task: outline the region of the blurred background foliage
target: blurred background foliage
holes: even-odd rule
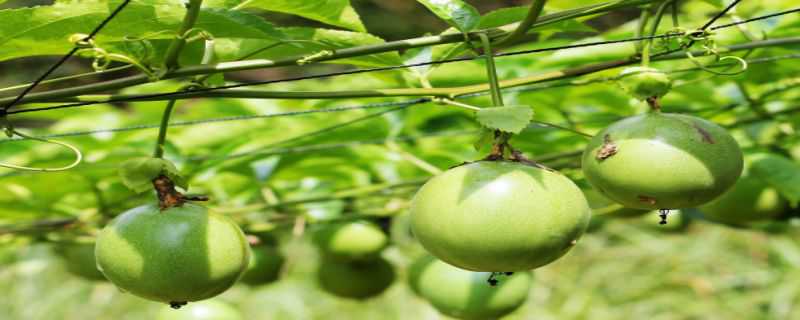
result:
[[[176,126],[170,129],[167,157],[191,178],[190,193],[209,195],[210,206],[234,217],[248,232],[268,231],[278,235],[281,251],[288,257],[280,281],[260,287],[238,286],[215,299],[233,304],[248,319],[436,319],[443,318],[407,287],[405,267],[424,251],[408,236],[406,210],[414,190],[434,172],[484,156],[473,148],[480,128],[470,112],[430,103],[416,103],[344,127],[310,135],[318,130],[391,109],[379,106],[349,110]],[[591,230],[568,256],[534,272],[534,282],[527,303],[507,319],[799,319],[800,233],[789,211],[781,221],[770,221],[742,229],[706,222],[698,210],[686,210],[671,218],[670,227],[658,227],[655,214],[637,218],[613,219],[597,216]],[[151,153],[156,128],[60,137],[84,151],[87,160],[73,171],[46,173],[0,172],[0,319],[150,319],[163,307],[122,293],[107,282],[89,282],[68,274],[54,250],[54,243],[88,237],[115,215],[154,198],[151,194],[135,195],[123,186],[115,171],[122,160]],[[746,152],[765,151],[800,162],[799,115],[786,111],[798,108],[800,63],[790,59],[751,64],[747,72],[734,76],[714,76],[708,73],[682,70],[695,67],[690,61],[676,60],[654,63],[676,80],[673,91],[663,99],[664,111],[693,114],[727,126]],[[308,239],[316,224],[358,216],[383,222],[394,243],[383,254],[395,267],[398,279],[383,295],[361,302],[336,298],[318,289],[315,273],[320,258]],[[620,118],[642,112],[646,106],[629,98],[610,78],[620,70],[609,70],[568,81],[511,89],[504,94],[508,105],[532,105],[537,120],[592,134]],[[19,129],[41,135],[158,124],[164,102],[133,102],[22,114],[11,119]],[[429,79],[434,88],[486,83],[485,69],[481,60],[442,65],[431,71],[419,68],[268,85],[268,90],[342,90],[423,86],[414,74],[430,71]],[[342,46],[403,39],[440,32],[448,27],[415,1],[352,0],[352,5],[369,34],[341,36]],[[324,100],[191,99],[179,102],[172,121],[179,122],[359,106],[410,99],[360,99]],[[634,44],[629,43],[498,58],[501,80],[627,57],[636,52]],[[634,36],[640,10],[635,8],[575,20],[541,32],[537,41],[513,48],[519,50]],[[529,156],[559,169],[583,186],[578,155],[587,139],[571,132],[533,123],[511,143]],[[373,66],[397,64],[439,54],[442,47],[324,64],[248,71],[225,75],[228,82],[274,79],[348,69],[348,65]],[[50,52],[17,56],[0,48],[0,86],[29,82],[44,71],[65,48],[54,46]],[[71,156],[56,147],[28,141],[0,140],[0,159],[36,167],[65,164]],[[341,27],[285,13],[252,11],[293,37],[336,37],[326,34]],[[800,15],[795,14],[746,24],[745,30],[759,38],[797,37],[800,32]],[[679,20],[684,27],[699,27],[728,1],[681,1]],[[734,13],[745,18],[796,8],[793,0],[742,1]],[[752,50],[747,59],[768,58],[797,53],[798,45]],[[728,45],[750,41],[738,28],[727,28],[714,35],[718,45]],[[482,13],[525,4],[529,1],[468,1]],[[174,90],[179,84],[167,81],[127,88],[122,93],[147,93]],[[58,70],[54,77],[90,71],[89,59],[74,59]],[[313,52],[320,48],[301,46],[270,51],[260,59]],[[545,12],[555,12],[602,1],[550,1]],[[220,37],[235,51],[271,41]],[[1,9],[12,10],[38,5],[51,5],[53,1],[9,1],[0,1]],[[70,87],[131,74],[132,70],[71,81]],[[490,106],[490,99],[485,94],[464,100],[477,106]],[[190,46],[183,61],[198,60],[200,46]],[[93,1],[55,1],[64,6],[90,6]],[[109,32],[97,38],[117,50]],[[0,32],[0,44],[11,42],[13,35]],[[225,47],[218,49],[221,57],[236,56]],[[670,22],[663,22],[662,33],[671,29]],[[112,23],[108,30],[125,31]],[[56,88],[45,84],[40,90]]]

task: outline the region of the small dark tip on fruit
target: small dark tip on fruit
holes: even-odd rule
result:
[[[514,272],[505,272],[506,277],[507,276],[510,276],[514,274]]]
[[[488,282],[490,285],[491,286],[496,286],[498,284],[498,280],[494,279],[489,279]]]
[[[169,304],[172,309],[179,309],[187,304],[187,302],[186,301],[178,302],[172,301],[174,302],[170,302]]]

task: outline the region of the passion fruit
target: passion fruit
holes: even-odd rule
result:
[[[394,281],[396,275],[391,263],[380,257],[375,259],[346,262],[339,260],[328,258],[323,258],[317,274],[320,287],[327,292],[340,297],[361,300],[376,296],[385,291]]]
[[[64,243],[59,245],[55,248],[55,252],[61,257],[68,272],[72,274],[91,281],[105,281],[106,279],[104,275],[99,271],[95,260],[94,245],[93,243]]]
[[[99,268],[108,279],[122,290],[147,299],[169,303],[177,308],[187,302],[207,299],[222,293],[233,285],[247,268],[250,250],[244,235],[239,227],[228,217],[211,212],[201,206],[188,203],[162,211],[155,205],[140,206],[123,213],[102,230],[97,239],[95,251]]]
[[[567,253],[584,232],[590,220],[590,209],[580,189],[566,177],[556,172],[512,162],[498,161],[481,161],[453,168],[429,180],[417,193],[411,203],[411,220],[413,232],[424,248],[438,258],[457,267],[473,271],[499,272],[527,270],[546,265]]]
[[[533,277],[530,271],[516,272],[509,276],[501,275],[496,285],[492,286],[486,281],[493,274],[489,272],[473,272],[457,268],[430,256],[426,256],[417,260],[410,268],[414,272],[409,272],[410,285],[418,294],[440,312],[446,315],[460,319],[494,319],[507,315],[521,306],[526,300],[530,290]]]
[[[776,219],[788,210],[789,206],[787,201],[781,197],[778,191],[770,186],[760,178],[752,174],[746,166],[742,175],[731,189],[712,201],[698,208],[702,212],[704,217],[712,221],[730,225],[745,226],[753,222]]]
[[[366,221],[354,221],[356,222],[337,223],[325,225],[320,229],[314,232],[312,237],[315,244],[323,253],[331,258],[343,260],[361,260],[372,259],[378,256],[388,243],[388,236],[376,224]]]
[[[165,307],[158,314],[157,319],[160,320],[242,320],[243,318],[240,312],[227,303],[211,300],[190,304],[180,310],[175,310]]]
[[[690,208],[709,202],[729,189],[740,176],[743,165],[742,153],[737,143],[722,127],[700,118],[683,115],[654,112],[626,118],[613,124],[595,136],[585,150],[582,160],[584,173],[588,182],[605,196],[629,208],[648,209],[667,209]]]
[[[668,75],[654,68],[646,67],[632,67],[624,69],[620,74],[618,82],[624,90],[639,100],[645,100],[649,98],[659,98],[668,93],[671,88],[672,84]]]
[[[248,268],[243,275],[240,281],[248,285],[254,286],[267,284],[275,281],[278,279],[285,260],[284,256],[276,246],[267,244],[260,244],[252,247]]]

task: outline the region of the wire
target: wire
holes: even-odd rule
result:
[[[320,113],[333,113],[357,110],[362,110],[400,106],[409,106],[431,102],[431,98],[420,98],[418,99],[391,102],[373,103],[353,106],[337,107],[313,110],[293,111],[251,115],[236,116],[172,122],[170,127],[189,126],[211,123],[236,121],[297,116]],[[95,134],[124,132],[158,128],[159,124],[144,124],[122,127],[82,131],[78,131],[35,136],[39,138],[56,138],[82,136]],[[530,92],[559,87],[590,84],[600,82],[613,81],[614,77],[585,80],[580,82],[568,81],[552,84],[536,84],[524,87],[504,89],[503,92],[512,93]],[[789,59],[800,59],[800,54],[788,54],[768,57],[748,59],[747,63],[751,65]],[[697,67],[667,71],[667,73],[678,73],[698,71]],[[477,92],[461,96],[461,98],[468,98],[486,96],[488,92]],[[15,141],[27,140],[28,138],[17,137],[13,138],[0,140],[0,144]],[[734,65],[734,63],[723,63],[712,67],[719,68]]]
[[[362,110],[400,106],[408,106],[430,102],[429,98],[418,99],[393,102],[374,103],[354,106],[336,107],[323,109],[313,110],[294,111],[262,114],[237,116],[173,122],[169,124],[170,127],[183,126],[188,126],[211,123],[271,118],[297,116],[320,113],[333,113],[357,110]],[[39,138],[52,138],[69,137],[90,135],[104,133],[114,133],[159,128],[160,124],[145,124],[114,128],[70,132],[36,136]],[[13,141],[28,140],[26,137],[17,137],[13,138],[0,140],[0,144]]]
[[[800,12],[800,8],[796,8],[785,11],[767,15],[753,18],[739,21],[712,27],[709,29],[714,30],[721,29],[752,22],[771,18],[779,16],[793,13]]]
[[[485,58],[481,55],[479,56],[465,57],[392,66],[368,68],[335,72],[323,74],[294,77],[271,80],[250,82],[210,88],[199,88],[187,91],[146,94],[137,96],[133,98],[117,99],[111,99],[103,101],[85,101],[46,107],[24,109],[8,112],[8,114],[14,114],[52,110],[118,102],[126,102],[152,98],[171,97],[194,93],[198,93],[252,86],[299,81],[365,73],[402,69],[416,67],[468,61]],[[637,37],[617,40],[611,40],[561,46],[526,50],[495,54],[495,57],[503,57],[537,53],[560,50],[638,41],[656,39],[661,39],[681,36],[685,34],[673,32],[659,35]],[[754,21],[792,13],[797,10],[792,10],[749,19]],[[712,24],[740,1],[736,1],[708,22]],[[664,55],[684,49],[678,49],[653,55],[653,57]],[[716,26],[714,30],[730,27],[737,24]]]
[[[10,103],[3,108],[3,114],[8,114],[7,110],[18,103],[30,92],[70,58],[81,48],[76,44],[68,53],[63,56],[43,74],[24,90]],[[130,0],[125,0],[86,37],[80,41],[90,41],[117,15],[132,1]]]
[[[704,25],[699,29],[701,30],[705,30],[707,29],[714,23],[737,5],[741,0],[736,0],[732,2],[725,8],[725,9],[721,11],[710,20]]]

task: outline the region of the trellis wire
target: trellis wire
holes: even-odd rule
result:
[[[63,56],[43,74],[34,81],[31,85],[27,87],[10,103],[3,108],[2,114],[10,114],[6,111],[19,102],[38,85],[76,53],[81,48],[76,44],[68,53]],[[121,4],[93,30],[88,36],[80,41],[90,41],[115,17],[132,1],[130,0],[124,0]]]
[[[260,85],[291,82],[373,72],[386,71],[432,65],[437,65],[481,59],[485,56],[477,56],[465,57],[392,66],[351,70],[322,74],[252,82],[209,88],[200,88],[186,91],[148,94],[126,99],[112,99],[104,101],[87,101],[37,108],[22,109],[7,112],[11,114],[34,112],[77,107],[118,102],[126,102],[152,98],[173,97],[191,93],[198,93]],[[526,50],[495,54],[495,57],[502,57],[537,53],[567,49],[579,48],[654,39],[660,39],[683,36],[683,33],[668,33],[659,35],[638,37],[616,40],[611,40],[561,46]],[[787,14],[795,12],[800,9],[795,9],[760,17],[752,18],[750,22]],[[706,23],[706,25],[712,24],[734,6],[728,6],[725,10]],[[731,24],[715,27],[715,30],[730,27],[737,24]],[[736,0],[733,4],[740,2]]]
[[[420,98],[416,99],[392,102],[384,102],[365,104],[354,106],[336,107],[312,110],[294,111],[260,114],[202,119],[198,120],[178,121],[170,123],[170,127],[189,126],[211,123],[253,120],[258,119],[288,117],[322,113],[335,113],[348,111],[387,108],[397,106],[408,106],[432,102],[431,98]],[[159,124],[144,124],[113,128],[82,131],[77,131],[36,136],[40,138],[59,138],[91,135],[95,134],[124,132],[158,128]],[[530,92],[557,87],[581,85],[614,80],[614,77],[588,80],[577,84],[571,81],[554,84],[537,84],[519,88],[504,89],[503,92],[512,93]],[[800,59],[800,54],[787,54],[771,57],[757,58],[745,60],[751,65],[787,59]],[[471,98],[489,95],[486,91],[459,96],[463,98]],[[0,140],[0,144],[15,141],[28,140],[22,136]],[[696,68],[688,68],[670,71],[666,73],[678,73],[699,70]],[[724,63],[710,67],[714,68],[730,66],[736,63]]]

